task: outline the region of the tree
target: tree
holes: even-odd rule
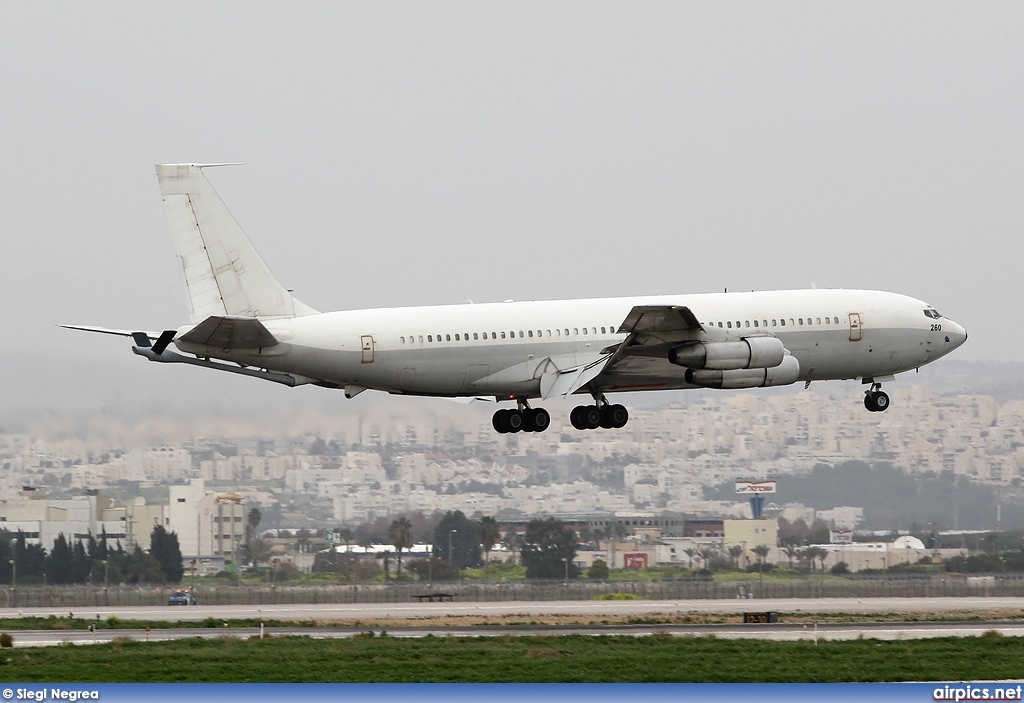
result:
[[[50,583],[59,584],[68,584],[72,582],[72,565],[73,553],[64,534],[60,533],[54,541],[52,549],[47,559],[47,576]]]
[[[247,524],[249,536],[250,538],[255,536],[259,525],[262,519],[262,512],[256,507],[252,507],[247,514]]]
[[[441,519],[434,530],[433,549],[433,554],[444,561],[449,562],[461,569],[480,565],[481,559],[481,549],[477,537],[477,528],[476,523],[467,517],[460,511],[448,511]],[[449,544],[452,549],[449,553]]]
[[[478,524],[478,539],[484,555],[485,575],[485,580],[487,577],[490,552],[501,538],[500,529],[494,517],[492,516],[483,516]]]
[[[156,525],[150,536],[150,554],[159,565],[165,578],[169,583],[176,584],[180,582],[184,574],[183,560],[177,535],[173,532],[167,532],[162,525]]]
[[[789,568],[793,569],[794,558],[799,554],[799,550],[796,546],[792,545],[788,545],[782,550],[786,553],[788,560]]]
[[[754,547],[752,551],[758,556],[759,562],[763,570],[765,562],[767,556],[770,551],[770,547],[763,544],[761,544]]]
[[[684,554],[688,555],[689,563],[688,568],[693,569],[693,558],[697,552],[696,548],[690,547],[683,550]]]
[[[587,572],[587,579],[602,580],[609,578],[610,571],[606,562],[601,559],[595,559]]]
[[[396,576],[397,580],[401,580],[402,570],[402,551],[409,549],[413,546],[413,527],[410,521],[404,515],[393,521],[389,528],[389,537],[397,553],[397,572]]]
[[[553,518],[531,520],[528,524],[521,552],[523,564],[527,567],[527,578],[562,578],[568,569],[569,578],[578,578],[579,570],[573,562],[576,552],[576,533],[567,527],[561,521]]]
[[[728,548],[728,552],[738,570],[740,568],[739,561],[740,556],[743,554],[744,548],[742,545],[733,545]]]
[[[512,556],[513,563],[518,563],[518,557],[522,543],[522,538],[516,530],[515,526],[510,526],[502,538],[502,542],[506,549],[508,549]]]

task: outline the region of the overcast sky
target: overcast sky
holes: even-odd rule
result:
[[[1017,3],[321,3],[180,2],[104,4],[11,3],[0,21],[0,261],[1,418],[32,408],[101,407],[215,397],[229,411],[234,393],[264,399],[323,397],[321,389],[290,390],[184,367],[161,367],[131,356],[128,341],[60,330],[60,322],[159,330],[188,322],[185,295],[153,171],[155,162],[247,161],[248,166],[210,171],[211,180],[277,276],[305,302],[321,310],[401,305],[807,287],[881,288],[924,299],[969,329],[970,337],[957,359],[1024,361],[1024,329],[1019,322],[1024,242],[1024,5]]]

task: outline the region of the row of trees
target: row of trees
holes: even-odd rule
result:
[[[118,540],[110,540],[104,531],[98,538],[91,535],[86,539],[69,540],[62,534],[55,539],[52,547],[48,552],[42,545],[30,543],[22,530],[14,533],[0,529],[0,583],[86,584],[93,583],[180,583],[184,572],[177,535],[158,525],[151,534],[151,547],[148,553],[137,547],[127,552]]]

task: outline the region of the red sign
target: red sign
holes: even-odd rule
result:
[[[639,552],[641,553],[624,553],[624,568],[629,569],[643,569],[648,567],[648,557],[647,553]]]

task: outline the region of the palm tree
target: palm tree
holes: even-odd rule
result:
[[[789,545],[784,548],[784,552],[785,552],[788,558],[789,568],[792,569],[793,565],[794,558],[798,555],[799,549],[793,545]]]
[[[688,556],[689,563],[689,567],[692,571],[693,565],[693,558],[697,552],[696,548],[690,547],[683,550],[684,554]]]
[[[717,550],[710,548],[703,548],[698,551],[698,554],[702,559],[704,563],[704,568],[710,570],[710,564],[712,559],[718,554]]]
[[[740,568],[739,563],[739,557],[743,554],[744,548],[742,545],[733,545],[728,548],[728,552],[730,556],[733,560],[738,570]]]
[[[490,516],[483,516],[479,522],[477,530],[478,534],[478,539],[484,553],[485,575],[485,579],[488,579],[489,559],[489,555],[494,546],[500,539],[500,529],[494,517]]]
[[[758,556],[759,562],[761,566],[761,571],[763,571],[765,560],[767,556],[770,551],[770,547],[764,544],[760,544],[753,548],[753,552]]]
[[[390,526],[388,533],[392,543],[396,550],[397,554],[397,580],[401,580],[402,564],[402,550],[413,547],[413,527],[410,521],[404,515],[393,521]]]

